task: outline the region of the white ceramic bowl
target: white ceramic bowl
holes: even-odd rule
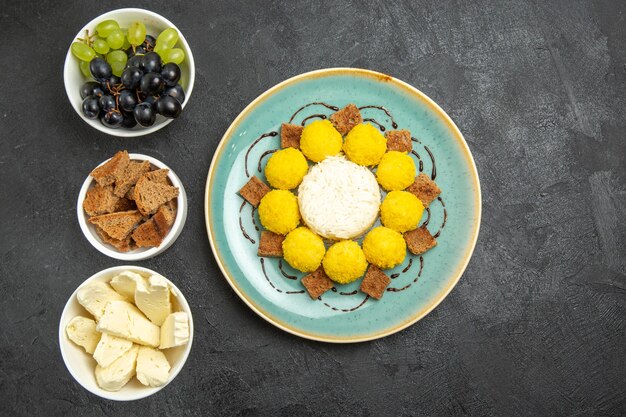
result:
[[[100,271],[86,280],[76,289],[67,302],[62,313],[59,326],[59,341],[61,353],[66,367],[77,382],[90,392],[103,398],[119,401],[128,401],[140,399],[151,395],[159,391],[172,382],[184,366],[190,352],[193,340],[194,331],[193,320],[191,310],[185,298],[178,288],[169,280],[167,280],[175,296],[172,300],[174,311],[183,311],[187,313],[189,320],[189,341],[186,345],[162,350],[171,366],[169,381],[162,387],[145,387],[135,377],[119,391],[113,392],[102,390],[97,384],[94,373],[96,362],[91,355],[87,354],[82,347],[76,345],[68,339],[65,329],[70,320],[76,316],[93,317],[78,302],[76,296],[78,289],[87,284],[95,281],[108,282],[115,276],[124,271],[129,270],[147,277],[158,273],[149,269],[136,266],[117,266]]]
[[[154,168],[165,169],[169,170],[168,177],[174,187],[179,188],[179,194],[177,198],[177,215],[171,229],[162,242],[158,247],[145,248],[138,248],[128,252],[119,252],[114,247],[103,242],[96,230],[95,226],[88,222],[89,215],[83,210],[83,204],[87,191],[96,184],[94,179],[89,175],[83,184],[78,197],[77,206],[77,213],[79,224],[83,233],[92,246],[102,253],[110,257],[121,260],[130,261],[144,260],[155,256],[161,253],[170,247],[175,241],[181,233],[185,223],[187,215],[187,198],[185,190],[182,183],[176,174],[167,166],[160,161],[147,155],[132,153],[129,156],[131,160],[136,160],[141,161],[146,160],[150,162]],[[101,166],[109,160],[108,159],[97,166]]]
[[[126,8],[111,11],[97,17],[82,28],[72,40],[70,44],[85,34],[85,30],[89,30],[90,34],[95,32],[96,25],[104,20],[111,19],[116,20],[122,28],[126,28],[135,21],[143,22],[147,29],[147,33],[155,37],[163,30],[170,27],[175,28],[179,34],[179,40],[176,46],[184,51],[185,59],[181,64],[181,84],[185,93],[185,99],[182,105],[183,109],[188,101],[193,89],[195,78],[195,67],[192,52],[183,34],[175,25],[165,18],[153,12],[137,8]],[[64,69],[64,81],[66,92],[71,103],[77,114],[87,123],[99,131],[118,137],[133,137],[146,135],[156,131],[171,123],[174,119],[168,119],[158,115],[155,124],[149,128],[138,126],[131,129],[123,128],[115,129],[104,126],[99,119],[92,120],[85,117],[82,111],[82,101],[79,90],[82,84],[87,81],[80,71],[77,58],[73,56],[68,47]]]

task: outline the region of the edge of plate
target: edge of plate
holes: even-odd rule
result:
[[[473,253],[477,240],[480,228],[482,212],[482,200],[480,183],[475,162],[463,135],[452,119],[440,106],[424,93],[406,82],[380,72],[364,69],[343,67],[316,70],[300,74],[285,80],[263,92],[242,110],[230,125],[220,141],[214,153],[208,172],[204,198],[205,210],[205,222],[209,241],[213,254],[222,273],[233,290],[254,312],[265,320],[284,331],[300,337],[312,340],[331,343],[352,343],[369,341],[385,337],[398,332],[416,323],[428,314],[443,301],[456,285],[463,274]],[[407,92],[429,106],[448,126],[458,141],[472,170],[474,183],[477,191],[475,205],[477,209],[477,216],[475,220],[474,233],[463,260],[459,265],[454,278],[446,288],[437,295],[429,305],[419,311],[405,322],[380,332],[363,336],[353,337],[336,337],[304,332],[291,326],[268,314],[250,300],[239,288],[231,277],[230,272],[223,263],[215,245],[209,213],[210,207],[209,200],[214,170],[216,163],[223,151],[226,141],[252,109],[261,103],[267,98],[288,85],[310,78],[318,78],[331,75],[348,75],[363,76],[375,79],[382,82],[391,82],[401,87]]]

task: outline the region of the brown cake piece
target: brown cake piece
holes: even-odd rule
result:
[[[142,219],[144,217],[136,210],[129,210],[131,211],[118,212],[96,216],[89,218],[89,222],[99,227],[109,236],[114,239],[120,240],[124,240],[133,230]]]
[[[431,234],[426,227],[422,226],[414,230],[404,233],[404,238],[407,244],[408,250],[412,253],[416,255],[422,254],[434,247],[437,243],[435,238]]]
[[[120,178],[115,181],[115,185],[114,194],[119,197],[124,197],[131,187],[135,185],[139,178],[150,170],[150,161],[130,161]]]
[[[329,290],[333,287],[333,281],[329,279],[321,266],[317,270],[305,276],[301,281],[304,286],[312,299],[316,299],[324,293]]]
[[[384,272],[374,265],[370,265],[362,281],[360,288],[361,291],[376,299],[380,299],[383,295],[385,291],[391,280]]]
[[[270,188],[258,178],[256,176],[252,176],[248,182],[239,190],[239,194],[254,207],[258,206],[261,200],[270,190]]]
[[[155,213],[161,205],[175,198],[179,195],[179,189],[169,185],[153,181],[147,178],[145,174],[137,181],[134,192],[135,202],[139,211],[145,216]]]
[[[330,116],[330,120],[334,126],[339,132],[343,136],[347,134],[352,128],[359,124],[363,122],[361,114],[357,106],[353,104],[348,104],[347,106],[340,110],[334,113]]]
[[[281,148],[286,148],[291,147],[299,150],[300,144],[300,138],[303,130],[303,126],[298,125],[294,124],[284,123],[281,126]]]
[[[87,191],[83,204],[83,208],[89,216],[95,216],[113,212],[116,211],[117,206],[120,199],[114,195],[113,188],[111,185],[103,186],[97,185]]]
[[[171,185],[168,179],[169,170],[167,169],[158,169],[145,173],[143,176],[150,180],[158,183]]]
[[[132,236],[138,247],[155,247],[160,245],[170,230],[175,220],[175,215],[167,205],[163,204],[151,218],[139,226],[133,231]]]
[[[121,252],[127,252],[135,248],[132,244],[130,236],[122,240],[114,239],[112,238],[105,232],[99,227],[96,227],[96,230],[103,242],[111,245]]]
[[[387,140],[387,150],[389,151],[410,152],[412,149],[412,144],[411,135],[410,131],[406,130],[391,130],[386,133],[385,136]]]
[[[431,202],[442,192],[435,182],[430,179],[426,174],[420,173],[415,179],[414,183],[405,190],[412,193],[423,203],[424,207],[428,207]]]
[[[90,175],[94,178],[99,185],[104,186],[113,184],[117,179],[121,177],[130,161],[128,153],[125,149],[116,153],[109,161],[93,170]]]
[[[257,255],[261,257],[282,257],[283,253],[282,244],[285,237],[281,235],[268,231],[262,231],[258,249]]]

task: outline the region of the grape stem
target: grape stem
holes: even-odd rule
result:
[[[85,38],[76,38],[80,41],[81,41],[87,45],[87,46],[92,47],[92,38],[93,38],[97,35],[94,33],[93,35],[89,35],[89,31],[87,28],[85,31]]]

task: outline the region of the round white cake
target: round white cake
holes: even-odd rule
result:
[[[373,224],[377,219],[381,198],[378,184],[374,175],[369,169],[349,161],[342,156],[327,157],[327,158],[313,166],[305,176],[298,189],[298,203],[303,220],[312,231],[325,238],[336,240],[349,239],[363,235]]]

